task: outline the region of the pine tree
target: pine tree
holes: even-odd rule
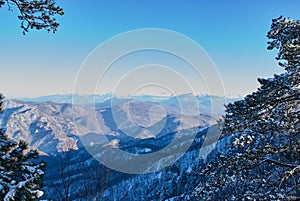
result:
[[[38,163],[34,161],[38,156],[37,151],[33,150],[28,150],[28,146],[25,142],[21,141],[18,143],[8,138],[5,134],[3,128],[0,131],[0,193],[0,199],[5,201],[16,200],[22,201],[31,200],[37,200],[43,196],[43,192],[39,190],[40,186],[41,188],[44,165],[45,167],[44,163]],[[2,111],[2,101],[3,97],[0,94],[0,111]]]
[[[238,200],[252,200],[256,199],[275,200],[293,200],[300,199],[300,58],[300,21],[280,17],[273,20],[271,28],[267,36],[269,38],[268,47],[269,50],[278,49],[279,53],[276,59],[279,60],[279,65],[285,69],[285,73],[273,77],[268,79],[258,79],[261,86],[257,91],[247,96],[242,100],[227,105],[223,123],[222,131],[223,135],[218,146],[225,151],[219,152],[214,160],[210,162],[207,166],[201,173],[201,181],[194,195],[205,200],[227,199]]]
[[[41,30],[42,29],[47,30],[48,32],[52,31],[54,34],[59,26],[59,24],[54,16],[60,15],[64,15],[64,12],[62,8],[56,5],[56,1],[52,0],[0,0],[0,8],[6,5],[9,11],[13,11],[15,8],[19,13],[18,18],[21,22],[21,26],[24,35],[31,29]]]

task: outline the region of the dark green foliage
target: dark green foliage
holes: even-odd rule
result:
[[[282,16],[273,20],[271,28],[267,35],[270,40],[268,43],[268,49],[271,50],[275,48],[279,50],[278,55],[276,59],[282,61],[278,64],[283,67],[288,71],[294,71],[298,69],[299,73],[300,55],[300,47],[299,49],[300,41],[300,20],[291,20],[293,19],[283,18]]]
[[[253,200],[257,199],[274,200],[293,200],[300,199],[300,61],[300,22],[293,20],[280,17],[273,20],[271,28],[267,35],[269,39],[268,46],[268,50],[278,49],[279,53],[276,59],[279,60],[279,65],[284,68],[286,72],[268,79],[258,79],[261,86],[257,91],[247,96],[242,100],[227,105],[223,123],[223,127],[222,131],[223,135],[218,145],[223,151],[218,153],[216,159],[210,162],[207,166],[200,174],[202,179],[193,196],[207,200],[215,200],[219,199],[234,200]]]
[[[39,30],[44,29],[48,31],[48,32],[52,31],[54,33],[56,32],[59,25],[54,17],[54,16],[59,15],[63,15],[64,13],[63,9],[55,5],[55,0],[0,0],[0,8],[6,4],[9,10],[13,10],[14,7],[19,10],[18,18],[21,22],[21,27],[23,30],[23,34],[26,34],[30,29],[34,29]]]
[[[295,127],[299,121],[298,107],[300,98],[300,92],[299,88],[300,78],[300,72],[299,68],[300,62],[300,22],[280,17],[279,19],[274,19],[272,24],[271,29],[268,33],[268,38],[270,39],[268,49],[278,49],[279,51],[277,59],[280,65],[285,68],[286,73],[279,75],[274,75],[274,77],[269,79],[257,79],[261,85],[258,91],[246,96],[244,100],[238,101],[232,104],[227,105],[226,110],[226,114],[224,118],[224,133],[232,133],[238,131],[242,131],[248,128],[257,132],[276,131],[284,130],[288,132],[299,132],[299,128]]]
[[[0,171],[1,169],[0,178],[0,199],[5,201],[16,200],[20,200],[24,201],[29,200],[36,200],[42,196],[44,192],[42,192],[37,189],[41,188],[43,172],[45,166],[44,163],[37,163],[33,160],[38,157],[37,151],[33,150],[28,150],[28,146],[25,142],[21,141],[18,143],[10,139],[5,135],[3,130],[0,130]],[[2,110],[2,94],[0,100],[1,112]]]

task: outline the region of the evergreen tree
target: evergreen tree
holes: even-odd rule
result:
[[[207,200],[225,199],[232,200],[252,200],[256,199],[275,200],[293,200],[300,199],[300,66],[300,21],[280,17],[273,20],[271,28],[267,36],[269,38],[268,47],[269,50],[278,49],[279,53],[276,59],[279,60],[279,65],[285,69],[285,73],[273,77],[268,79],[258,79],[261,86],[257,91],[247,96],[242,100],[227,105],[223,123],[222,134],[222,138],[219,142],[218,146],[222,152],[217,153],[217,157],[209,163],[205,169],[201,172],[201,181],[194,194],[195,197]]]
[[[44,29],[48,31],[48,32],[52,31],[54,33],[56,32],[59,25],[54,17],[54,16],[59,15],[63,15],[64,13],[63,9],[55,5],[55,0],[0,0],[0,8],[6,5],[11,12],[16,8],[19,12],[18,18],[21,22],[21,27],[23,30],[23,34],[26,34],[30,29],[34,29],[39,30]]]
[[[2,128],[0,131],[0,195],[0,199],[5,201],[16,200],[20,201],[33,200],[37,200],[43,196],[43,192],[39,190],[40,186],[41,188],[44,165],[43,163],[37,163],[33,160],[38,157],[37,151],[33,150],[28,150],[27,144],[25,142],[21,141],[17,143],[5,135]],[[2,111],[2,101],[3,97],[0,94],[0,111]]]

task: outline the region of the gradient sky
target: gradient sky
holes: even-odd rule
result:
[[[1,43],[0,53],[1,67],[0,91],[7,97],[28,97],[62,93],[72,93],[76,76],[81,65],[90,52],[101,43],[117,34],[135,29],[146,28],[158,28],[169,29],[183,34],[197,42],[211,57],[215,63],[222,77],[227,95],[233,96],[244,95],[253,91],[257,88],[257,77],[268,77],[282,71],[274,59],[276,52],[266,51],[267,41],[266,35],[270,27],[272,19],[281,15],[300,20],[300,0],[281,1],[277,0],[230,1],[220,0],[139,0],[88,0],[82,1],[64,0],[58,2],[65,11],[65,16],[57,18],[61,25],[56,34],[49,34],[45,31],[30,31],[26,36],[22,36],[22,31],[19,27],[20,23],[17,19],[17,10],[10,12],[5,8],[0,9]]]

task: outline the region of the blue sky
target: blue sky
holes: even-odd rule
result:
[[[23,36],[16,16],[17,10],[12,13],[3,8],[0,11],[1,39],[0,57],[1,61],[0,66],[1,70],[0,91],[9,97],[38,96],[42,95],[72,92],[76,75],[81,65],[90,52],[101,43],[117,34],[135,29],[148,28],[158,28],[169,29],[185,35],[198,43],[211,57],[215,63],[222,77],[227,95],[233,96],[244,95],[253,91],[257,88],[257,77],[268,77],[281,71],[274,59],[275,52],[266,51],[266,34],[270,27],[272,19],[281,15],[300,20],[300,1],[296,0],[281,1],[277,0],[230,1],[218,0],[191,0],[187,1],[181,0],[87,0],[83,1],[65,0],[58,2],[65,11],[65,15],[57,18],[61,25],[56,34],[49,34],[45,31],[30,31],[27,35]]]

